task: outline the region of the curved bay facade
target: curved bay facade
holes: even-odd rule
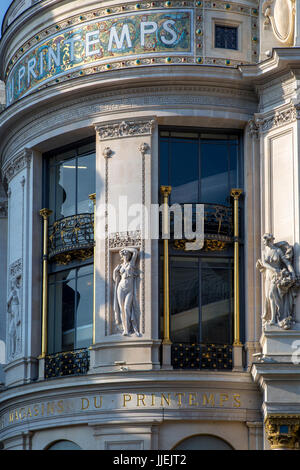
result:
[[[197,1],[111,2],[46,0],[21,2],[14,0],[4,18],[0,46],[1,78],[5,84],[6,98],[1,114],[0,252],[1,256],[0,339],[1,350],[0,439],[5,449],[109,449],[113,450],[186,449],[294,449],[299,447],[299,395],[298,346],[300,340],[299,273],[299,223],[298,114],[299,10],[293,0],[223,2]]]

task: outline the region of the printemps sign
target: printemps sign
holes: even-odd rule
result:
[[[83,23],[79,26],[63,29],[31,48],[17,60],[9,73],[7,81],[7,104],[9,105],[42,85],[76,70],[80,70],[101,63],[106,63],[109,69],[109,62],[113,62],[121,58],[137,58],[137,64],[140,56],[171,55],[177,54],[193,55],[193,44],[191,38],[193,19],[193,10],[179,9],[171,12],[160,10],[148,12],[133,12],[99,19]]]
[[[20,404],[19,406],[12,408],[3,415],[0,421],[0,430],[8,426],[36,420],[73,414],[81,415],[86,413],[94,416],[97,411],[101,413],[106,411],[110,412],[114,410],[149,410],[166,409],[170,410],[187,409],[194,410],[211,408],[236,410],[243,406],[241,394],[237,392],[230,391],[218,392],[211,390],[200,392],[191,391],[169,392],[114,393],[110,394],[91,394],[79,397],[65,398],[53,398],[47,401]]]

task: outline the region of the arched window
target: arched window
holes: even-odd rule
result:
[[[49,446],[46,450],[81,450],[81,447],[79,446],[75,443],[71,441],[65,440],[61,440],[49,445],[51,446]]]
[[[182,441],[175,446],[173,450],[234,450],[227,442],[220,438],[215,436],[209,435],[196,435],[187,438]]]

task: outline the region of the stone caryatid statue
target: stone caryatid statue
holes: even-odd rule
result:
[[[256,262],[256,267],[264,274],[265,280],[265,296],[264,311],[262,317],[263,325],[268,324],[272,325],[276,324],[283,329],[290,329],[293,323],[295,323],[294,316],[294,302],[296,295],[296,291],[299,285],[299,281],[294,271],[292,263],[293,261],[293,247],[284,241],[275,243],[273,235],[269,233],[265,233],[262,238],[263,243],[262,258]]]
[[[13,359],[20,351],[21,333],[21,321],[20,310],[19,287],[19,283],[18,278],[13,278],[11,284],[11,288],[7,302],[8,320],[9,349],[8,354],[9,359]]]
[[[115,322],[118,327],[122,326],[122,335],[127,336],[134,333],[138,337],[142,336],[140,332],[139,325],[140,312],[137,295],[137,283],[139,275],[138,270],[136,266],[138,254],[138,250],[135,248],[127,248],[127,247],[120,250],[121,263],[117,265],[113,272],[113,280],[115,284],[114,293],[114,306]]]

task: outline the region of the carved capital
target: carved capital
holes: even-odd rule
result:
[[[299,449],[300,445],[300,416],[286,415],[275,415],[273,416],[268,416],[265,421],[265,430],[272,449]]]
[[[160,189],[161,193],[163,196],[165,198],[170,196],[172,188],[170,187],[172,186],[161,186]]]
[[[98,133],[100,140],[104,141],[105,140],[117,139],[118,138],[135,136],[150,135],[154,128],[155,124],[155,120],[151,119],[149,120],[128,120],[120,122],[113,122],[108,124],[100,125],[96,125],[95,128]]]
[[[259,134],[259,126],[256,122],[255,119],[251,119],[248,123],[248,133],[251,137],[256,138],[258,138]]]
[[[110,147],[105,147],[102,153],[105,158],[110,158],[112,156],[113,152]]]
[[[146,143],[144,143],[139,146],[139,151],[140,151],[142,155],[145,155],[150,148],[148,144]]]
[[[238,188],[233,188],[235,189],[231,189],[231,196],[236,200],[238,200],[241,195],[243,192],[243,190]]]
[[[32,155],[32,151],[26,148],[21,151],[21,152],[14,156],[14,157],[4,164],[3,170],[3,174],[9,184],[12,179],[21,171],[25,168],[29,168],[31,163]]]
[[[40,214],[43,218],[44,220],[47,219],[48,219],[48,218],[52,213],[53,211],[46,208],[44,208],[40,210]]]

